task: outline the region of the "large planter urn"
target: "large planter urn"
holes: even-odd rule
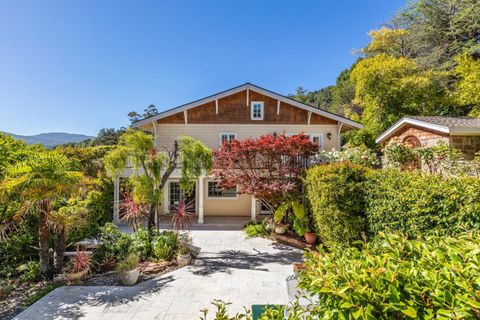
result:
[[[121,281],[123,285],[127,286],[131,286],[137,283],[137,282],[139,275],[139,270],[138,268],[134,268],[136,269],[125,271],[123,271],[119,272],[119,276]]]
[[[275,233],[278,234],[285,234],[286,232],[286,227],[283,225],[276,225],[275,228]]]
[[[176,261],[177,259],[177,264],[181,266],[185,266],[189,264],[191,262],[192,258],[190,253],[185,253],[187,254],[177,255]]]

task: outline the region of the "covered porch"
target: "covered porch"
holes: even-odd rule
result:
[[[231,199],[217,199],[210,197],[207,191],[209,178],[205,176],[201,176],[197,180],[195,184],[193,193],[190,197],[189,201],[193,203],[195,214],[194,226],[198,228],[198,225],[204,225],[226,227],[233,225],[239,225],[244,226],[246,222],[258,219],[260,215],[265,214],[265,209],[259,201],[253,197],[248,195],[240,195]],[[167,224],[163,221],[169,221],[171,207],[177,204],[180,198],[180,191],[178,185],[179,178],[177,174],[169,178],[163,190],[164,199],[162,205],[158,207],[159,219],[160,225]],[[120,179],[125,179],[125,177],[121,177],[114,180],[114,197],[113,222],[117,224],[122,224],[120,211],[121,195]]]

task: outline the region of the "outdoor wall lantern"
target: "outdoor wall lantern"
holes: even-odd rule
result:
[[[329,132],[327,133],[327,137],[330,141],[331,140],[332,134],[333,133]]]

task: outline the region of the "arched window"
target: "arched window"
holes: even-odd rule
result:
[[[416,148],[421,146],[421,143],[417,137],[413,136],[408,136],[403,140],[403,144],[408,147],[412,148]]]

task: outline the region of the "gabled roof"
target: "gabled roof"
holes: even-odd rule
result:
[[[394,133],[405,124],[408,124],[430,129],[436,131],[454,135],[467,135],[469,134],[476,135],[480,134],[480,119],[471,117],[455,117],[433,116],[410,116],[408,117],[404,117],[398,121],[378,137],[375,141],[378,143],[392,135]]]
[[[211,95],[201,99],[169,109],[158,114],[135,122],[131,125],[134,127],[139,127],[143,125],[172,115],[207,103],[248,89],[283,102],[305,110],[343,123],[354,128],[362,128],[363,126],[359,123],[339,115],[320,109],[311,106],[297,101],[293,99],[249,83],[245,83],[245,84]]]

